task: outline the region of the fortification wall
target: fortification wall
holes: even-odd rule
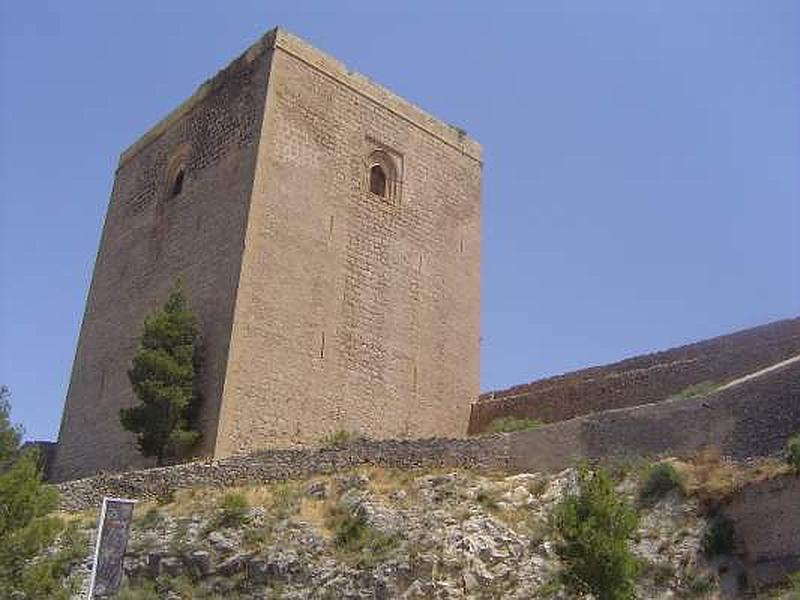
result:
[[[270,52],[263,40],[201,87],[191,98],[123,153],[117,169],[73,367],[52,475],[57,480],[90,474],[100,470],[121,470],[148,464],[138,453],[133,436],[120,428],[119,409],[136,403],[126,373],[135,350],[145,315],[161,307],[179,277],[182,281],[192,308],[199,318],[204,356],[201,389],[205,402],[200,425],[204,436],[200,452],[210,453],[213,449],[245,229],[264,102]],[[181,163],[186,169],[181,193],[171,197],[173,169]]]
[[[483,470],[502,470],[506,467],[505,441],[500,435],[489,438],[461,439],[377,440],[355,442],[342,449],[294,449],[272,450],[254,454],[235,456],[217,461],[197,462],[120,474],[105,474],[58,484],[61,510],[83,510],[99,506],[104,495],[142,500],[151,500],[166,497],[175,490],[196,487],[224,487],[306,477],[315,474],[332,473],[366,465],[408,469],[428,467],[469,468]]]
[[[412,468],[430,466],[464,467],[513,472],[555,471],[572,466],[583,460],[612,461],[621,458],[690,455],[708,446],[718,447],[724,455],[739,459],[780,455],[788,437],[800,429],[800,361],[700,400],[674,401],[592,415],[528,431],[463,439],[393,440],[364,440],[340,450],[276,450],[210,462],[199,462],[116,475],[105,475],[59,484],[63,509],[76,510],[96,506],[103,494],[148,499],[166,495],[172,490],[197,486],[220,486],[305,477],[317,473],[328,473],[367,464],[388,467]]]
[[[737,550],[741,555],[748,573],[762,585],[772,585],[784,582],[788,574],[800,571],[800,477],[791,475],[750,485],[736,495],[723,511],[733,520]]]
[[[482,394],[478,403],[472,405],[468,432],[473,433],[484,431],[494,419],[511,416],[528,418],[546,422],[557,422],[594,412],[661,401],[693,385],[706,381],[723,383],[778,362],[800,353],[800,317],[780,321],[673,349],[633,358],[609,365],[586,369],[506,389]]]
[[[216,456],[317,442],[325,434],[338,429],[357,430],[373,438],[464,435],[470,405],[479,395],[479,357],[480,149],[473,141],[280,29],[277,33],[232,337],[230,358]],[[397,173],[390,177],[388,199],[369,192],[370,157],[377,151],[391,158]]]
[[[509,434],[509,468],[524,471],[547,471],[561,469],[583,460],[611,460],[617,458],[663,455],[678,456],[691,454],[707,446],[719,448],[723,455],[739,459],[780,454],[789,436],[800,430],[800,362],[795,362],[784,367],[700,399],[671,400],[659,403],[592,414],[532,430]]]

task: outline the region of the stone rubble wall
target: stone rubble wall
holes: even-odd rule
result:
[[[270,450],[253,454],[236,456],[216,461],[201,461],[119,474],[103,474],[58,484],[61,510],[70,511],[86,510],[98,507],[104,496],[121,497],[145,501],[168,497],[174,490],[198,487],[225,487],[307,477],[312,475],[332,473],[362,466],[372,466],[409,469],[431,467],[466,468],[489,471],[506,469],[508,461],[506,453],[507,440],[505,436],[497,435],[489,437],[466,439],[451,439],[435,438],[419,440],[359,440],[339,449],[300,449]]]
[[[365,465],[404,469],[430,467],[463,468],[517,472],[557,471],[584,461],[616,460],[641,456],[686,456],[710,446],[719,448],[723,455],[740,460],[755,457],[781,455],[789,436],[800,431],[800,361],[700,399],[677,400],[596,414],[527,431],[463,439],[381,440],[360,440],[340,449],[303,449],[271,450],[214,461],[191,463],[113,475],[105,474],[59,484],[62,510],[81,510],[98,506],[103,495],[149,500],[168,496],[173,490],[195,487],[222,487],[240,484],[298,478],[344,470]]]
[[[471,435],[486,430],[493,420],[503,417],[522,417],[550,423],[561,421],[592,413],[662,401],[692,385],[707,381],[723,383],[782,361],[800,353],[800,317],[784,320],[652,354],[632,358],[608,365],[586,369],[502,390],[484,393],[472,407],[468,431]]]

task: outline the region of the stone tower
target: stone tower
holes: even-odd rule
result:
[[[479,394],[479,289],[481,152],[478,143],[278,28],[267,34],[123,153],[119,160],[76,353],[52,473],[57,480],[148,465],[136,450],[134,437],[120,428],[118,411],[136,402],[126,375],[145,315],[160,307],[179,277],[199,320],[204,350],[200,455],[217,457],[264,448],[311,444],[336,429],[356,430],[372,437],[463,435],[466,430],[470,404]]]

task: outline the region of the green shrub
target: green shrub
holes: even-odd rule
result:
[[[144,529],[155,529],[164,523],[165,519],[163,514],[156,507],[150,507],[140,518],[134,518],[134,524],[138,527]]]
[[[496,499],[494,495],[485,489],[480,489],[477,493],[475,497],[476,501],[485,509],[491,511],[496,511],[499,507]]]
[[[246,547],[251,550],[259,550],[264,548],[273,540],[273,528],[269,524],[268,526],[249,528],[245,529],[243,533],[243,540]]]
[[[159,600],[159,596],[156,591],[154,582],[143,580],[132,584],[129,582],[123,585],[115,596],[115,600]]]
[[[800,600],[800,570],[788,576],[786,584],[779,590],[775,596],[775,600]]]
[[[697,384],[691,385],[669,398],[672,399],[681,400],[686,399],[696,399],[704,397],[716,391],[720,386],[720,384],[709,380],[707,380]]]
[[[358,511],[341,504],[337,504],[331,508],[326,520],[328,526],[333,532],[333,541],[334,545],[344,559],[364,567],[372,566],[381,560],[397,543],[397,538],[376,530],[369,525],[364,515]]]
[[[189,522],[185,519],[179,519],[176,524],[175,529],[172,534],[169,541],[169,550],[174,554],[179,555],[184,554],[189,552],[191,548],[191,541],[189,531]],[[221,525],[215,523],[216,528]]]
[[[707,571],[691,570],[685,576],[685,580],[684,585],[691,598],[705,598],[710,597],[712,593],[717,587],[717,579],[713,574]]]
[[[363,436],[358,433],[343,429],[339,429],[322,437],[320,441],[321,448],[330,449],[339,449],[344,447],[353,442],[363,438]]]
[[[487,428],[487,433],[506,433],[526,430],[535,429],[545,424],[540,421],[531,419],[515,417],[502,417],[493,420]]]
[[[268,507],[275,518],[284,519],[292,515],[297,511],[301,494],[295,485],[284,482],[273,485],[270,506]]]
[[[800,433],[798,433],[789,438],[786,445],[787,459],[789,464],[793,469],[796,474],[800,476]]]
[[[704,554],[710,558],[722,555],[728,555],[732,553],[735,547],[734,524],[730,518],[721,513],[718,513],[709,520],[703,534],[701,541],[701,547]]]
[[[592,594],[599,600],[626,600],[633,597],[633,584],[641,566],[630,551],[629,545],[638,525],[638,515],[614,490],[609,477],[601,468],[593,472],[583,465],[578,472],[578,492],[567,495],[553,508],[552,525],[559,539],[555,548],[564,565],[561,578],[568,589]]]
[[[51,514],[57,504],[57,492],[41,480],[39,453],[34,450],[20,450],[21,428],[12,425],[9,420],[10,410],[7,387],[0,386],[0,593],[10,595],[18,591],[24,598],[47,598],[57,600],[70,598],[70,591],[63,581],[68,563],[88,553],[88,547],[80,547],[75,525],[68,528],[63,521]]]
[[[675,469],[673,465],[667,462],[661,462],[653,465],[647,470],[642,483],[640,487],[638,496],[640,505],[645,506],[651,506],[655,504],[668,493],[673,490],[677,490],[681,495],[685,495],[686,491],[684,477]]]
[[[219,512],[214,522],[219,527],[236,527],[241,525],[248,520],[250,506],[248,500],[242,493],[228,493],[222,499],[218,507]]]

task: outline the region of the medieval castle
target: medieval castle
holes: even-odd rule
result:
[[[470,407],[479,394],[479,292],[481,148],[474,141],[284,31],[276,28],[258,41],[120,156],[77,348],[52,474],[59,479],[144,465],[132,437],[119,426],[119,409],[136,403],[126,375],[144,316],[160,306],[179,277],[201,325],[204,355],[201,389],[204,400],[200,454],[221,457],[258,448],[312,443],[335,429],[357,430],[375,438],[464,434]]]
[[[464,132],[441,122],[284,31],[276,28],[257,42],[121,155],[97,256],[50,478],[60,480],[148,465],[119,423],[119,410],[136,402],[126,375],[144,316],[160,306],[180,277],[199,322],[203,341],[201,455],[220,458],[266,448],[312,445],[334,429],[357,430],[372,438],[459,437],[484,430],[497,417],[520,416],[547,422],[573,421],[524,438],[517,455],[525,468],[559,465],[580,450],[585,457],[604,452],[627,436],[629,445],[647,443],[657,449],[697,446],[705,439],[731,440],[737,422],[752,420],[755,409],[772,439],[758,439],[772,453],[800,419],[795,386],[772,404],[743,402],[740,416],[713,418],[712,433],[692,406],[679,418],[670,412],[668,429],[659,408],[617,414],[611,419],[580,421],[582,415],[658,402],[702,381],[727,381],[800,355],[800,319],[792,319],[704,342],[479,396],[479,305],[481,149]],[[735,414],[720,400],[720,415]]]

